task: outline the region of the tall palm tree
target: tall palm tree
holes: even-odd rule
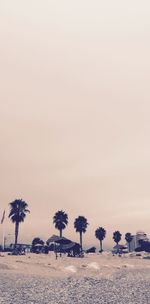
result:
[[[79,217],[75,219],[74,223],[74,227],[76,230],[76,232],[79,232],[80,236],[80,241],[81,251],[82,249],[82,234],[86,232],[87,228],[88,224],[89,225],[86,218],[83,216],[79,216]]]
[[[116,244],[118,245],[119,241],[120,242],[122,234],[118,231],[115,231],[113,234],[113,238]]]
[[[68,223],[68,216],[65,212],[61,210],[62,211],[57,211],[54,216],[53,219],[53,223],[55,224],[55,228],[59,230],[60,234],[60,237],[62,237],[62,229],[63,231],[66,227]]]
[[[126,240],[128,244],[129,251],[130,253],[130,244],[133,238],[133,235],[132,237],[131,232],[130,234],[129,232],[125,234],[125,240]]]
[[[18,241],[19,225],[22,221],[23,223],[26,216],[26,214],[30,212],[28,209],[28,204],[24,201],[21,199],[17,199],[15,200],[9,204],[10,206],[10,212],[8,217],[10,218],[13,223],[15,223],[15,248],[16,246]]]
[[[102,227],[100,227],[96,229],[95,234],[96,238],[100,241],[100,252],[104,251],[103,250],[102,246],[102,242],[106,236],[106,230]]]

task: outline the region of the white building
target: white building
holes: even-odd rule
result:
[[[140,247],[140,242],[138,241],[143,240],[147,241],[149,240],[145,232],[141,231],[139,231],[135,234],[137,235],[133,235],[133,238],[130,244],[130,251],[135,251],[136,248]]]

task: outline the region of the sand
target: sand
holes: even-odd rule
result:
[[[110,254],[94,254],[88,255],[83,258],[75,258],[63,257],[56,260],[54,254],[52,253],[47,255],[26,254],[25,256],[9,256],[6,254],[0,257],[0,303],[5,303],[10,304],[14,303],[18,304],[27,303],[53,303],[51,304],[60,303],[84,303],[89,304],[102,303],[128,303],[143,304],[150,303],[150,260],[139,257],[132,257],[126,256],[118,257],[114,257]]]

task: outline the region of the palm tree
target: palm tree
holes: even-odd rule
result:
[[[28,204],[24,201],[21,199],[17,199],[15,200],[9,204],[10,206],[10,212],[8,217],[10,218],[13,223],[15,223],[15,247],[16,247],[18,239],[19,227],[19,225],[22,221],[23,223],[26,216],[26,212],[27,213],[31,212],[26,208],[28,208]]]
[[[100,241],[100,252],[102,252],[103,251],[102,246],[102,242],[106,236],[106,230],[102,227],[100,227],[96,229],[95,234],[96,238]]]
[[[61,210],[62,211],[57,211],[54,216],[53,219],[53,223],[55,224],[55,228],[59,230],[60,232],[60,237],[62,237],[62,229],[63,231],[66,227],[68,223],[68,216],[65,212]]]
[[[129,251],[130,253],[130,244],[133,238],[133,235],[132,237],[131,232],[130,234],[129,232],[125,234],[125,240],[126,240],[128,244]]]
[[[80,236],[80,241],[81,251],[82,249],[82,234],[86,232],[87,226],[89,225],[86,218],[83,216],[79,216],[79,217],[75,219],[74,223],[74,227],[76,230],[76,232],[79,232]]]
[[[118,245],[119,241],[120,242],[122,234],[118,231],[115,231],[113,234],[113,238],[117,245]]]

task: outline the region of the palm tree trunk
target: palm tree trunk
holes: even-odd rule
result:
[[[80,232],[80,240],[81,252],[82,250],[82,232]]]
[[[60,229],[60,238],[62,238],[62,229]],[[60,243],[60,250],[61,250],[62,245]],[[62,255],[62,253],[60,252],[60,258]]]
[[[117,246],[117,253],[119,253],[118,244],[118,242],[116,242]]]
[[[100,251],[102,254],[102,240],[100,240]]]
[[[15,225],[15,249],[18,241],[19,225],[19,222],[16,222]]]

